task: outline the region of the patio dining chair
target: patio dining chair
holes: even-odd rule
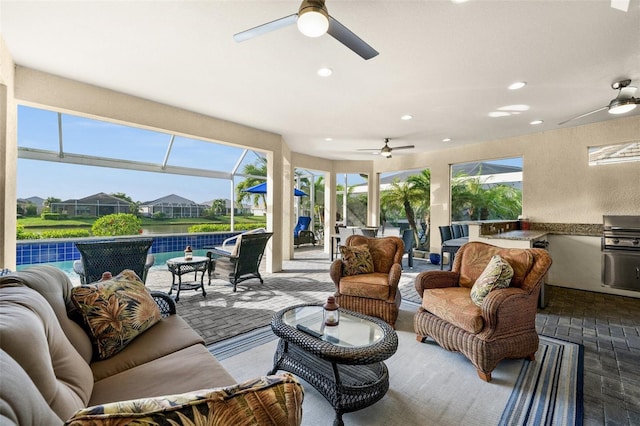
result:
[[[103,273],[108,271],[114,276],[126,269],[133,270],[145,283],[148,270],[155,263],[155,256],[148,253],[153,242],[153,238],[145,238],[141,239],[121,239],[104,241],[92,241],[76,242],[75,245],[82,258],[73,262],[73,270],[79,275],[82,284],[89,284],[100,280]]]

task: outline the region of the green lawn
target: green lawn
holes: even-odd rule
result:
[[[64,220],[46,220],[39,217],[24,217],[17,220],[18,224],[22,225],[26,228],[51,228],[62,227],[66,228],[73,227],[91,227],[97,218],[72,218]],[[164,219],[158,219],[142,218],[142,225],[175,225],[179,224],[184,225],[215,223],[230,223],[230,216],[219,216],[212,220],[201,218],[186,218]],[[266,223],[266,218],[261,216],[235,216],[235,223]]]

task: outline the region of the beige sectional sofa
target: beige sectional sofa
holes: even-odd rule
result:
[[[95,343],[82,320],[70,318],[77,314],[77,305],[72,302],[73,286],[64,272],[51,266],[38,266],[0,278],[0,424],[93,424],[126,424],[126,418],[147,419],[162,423],[168,418],[176,422],[200,416],[214,416],[220,424],[252,424],[256,418],[271,419],[269,424],[301,424],[303,390],[295,378],[287,374],[262,377],[252,381],[239,384],[208,351],[203,340],[175,311],[175,304],[161,293],[152,295],[163,311],[162,318],[132,340],[119,352],[102,360],[96,360]],[[77,422],[70,421],[75,413]],[[144,399],[134,403],[129,400]]]

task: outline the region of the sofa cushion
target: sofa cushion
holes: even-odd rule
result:
[[[79,311],[96,348],[97,359],[105,359],[119,352],[130,342],[161,319],[161,314],[157,305],[142,281],[132,270],[126,270],[111,279],[77,287],[72,290],[72,300]]]
[[[201,389],[233,385],[237,382],[224,368],[216,358],[212,356],[204,345],[197,344],[119,373],[96,382],[88,405],[98,405],[123,400],[152,397],[187,392],[197,389]]]
[[[451,287],[449,288],[442,288],[426,289],[423,293],[422,307],[438,317],[471,333],[475,334],[480,332],[484,326],[484,322],[481,313],[481,308],[476,305],[470,298],[470,289],[463,287]]]
[[[196,344],[204,344],[202,337],[193,329],[189,326],[183,318],[177,315],[172,315],[163,319],[129,343],[122,351],[104,360],[99,360],[90,364],[93,374],[94,382],[145,363]]]
[[[135,422],[137,424],[162,424],[185,425],[205,424],[216,425],[233,425],[254,424],[279,426],[300,425],[302,418],[302,402],[304,394],[302,387],[290,373],[279,375],[265,376],[228,387],[201,390],[181,394],[119,402],[86,408],[76,413],[66,424],[71,425],[93,425],[97,422],[107,425],[121,425]]]
[[[342,295],[354,296],[382,300],[387,300],[390,295],[389,274],[379,273],[372,273],[368,274],[364,274],[341,277],[339,285],[339,293]]]
[[[472,300],[476,305],[481,306],[485,298],[489,293],[491,291],[498,288],[508,288],[514,273],[513,268],[504,260],[498,255],[494,255],[489,262],[482,273],[478,278],[471,289],[470,296]]]
[[[50,305],[37,291],[21,285],[11,284],[2,284],[0,295],[0,348],[18,363],[27,374],[44,399],[60,419],[67,419],[79,408],[86,407],[93,390],[93,379],[89,366],[66,337]],[[3,385],[5,371],[1,375]]]
[[[340,251],[342,256],[343,268],[343,274],[347,276],[362,274],[374,273],[373,260],[371,254],[367,245],[359,245],[357,246],[340,246]]]
[[[0,387],[0,425],[60,425],[64,423],[49,406],[29,376],[19,364],[4,351],[0,349],[0,372],[2,372],[2,383]]]

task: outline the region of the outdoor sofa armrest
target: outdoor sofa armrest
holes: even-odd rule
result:
[[[424,290],[434,288],[459,287],[459,274],[456,272],[431,270],[433,271],[424,271],[417,275],[415,282],[415,288],[420,297],[422,297]]]
[[[150,291],[150,293],[160,310],[162,318],[165,318],[171,315],[176,315],[176,307],[175,302],[172,297],[165,293],[160,291]]]

